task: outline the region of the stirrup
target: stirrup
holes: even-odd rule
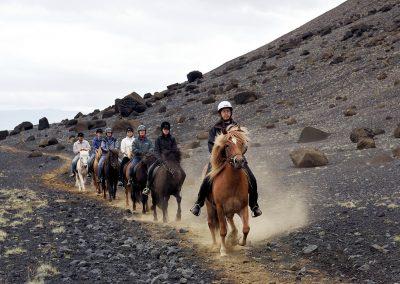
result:
[[[262,211],[260,209],[258,205],[254,206],[251,210],[252,212],[251,216],[254,218],[262,215]]]
[[[148,195],[150,193],[150,189],[147,187],[145,187],[142,192],[142,194]]]

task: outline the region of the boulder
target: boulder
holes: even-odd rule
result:
[[[0,140],[2,140],[7,139],[5,138],[9,135],[9,131],[7,130],[3,130],[1,131],[0,132]]]
[[[400,158],[400,146],[397,147],[392,150],[392,152],[394,157],[396,158]]]
[[[132,127],[134,130],[134,132],[136,132],[135,129],[141,124],[139,120],[129,119],[121,119],[116,121],[115,121],[112,127],[113,131],[116,132],[125,132],[128,127]]]
[[[149,99],[153,96],[152,95],[151,93],[148,93],[144,94],[143,98],[145,99]]]
[[[180,84],[179,83],[175,83],[170,85],[169,86],[168,84],[167,89],[171,91],[176,90],[179,88]]]
[[[11,136],[13,136],[19,134],[21,131],[17,129],[18,130],[13,130],[8,134]]]
[[[178,116],[176,119],[176,121],[179,125],[179,123],[183,123],[186,119],[186,117],[184,116]]]
[[[88,122],[88,128],[89,130],[93,129],[98,128],[106,127],[107,124],[105,120],[93,120]]]
[[[395,128],[394,133],[395,134],[393,134],[395,138],[400,138],[400,125],[399,125]]]
[[[47,139],[43,139],[39,142],[38,146],[43,148],[49,146],[58,144],[58,140],[54,137]]]
[[[24,121],[26,122],[23,122],[15,127],[14,130],[18,131],[19,129],[19,132],[27,130],[33,129],[33,124],[30,122]]]
[[[143,112],[147,109],[144,99],[137,94],[137,93],[134,92],[130,94],[121,99],[116,99],[115,102],[115,112],[120,113],[122,117],[127,117],[134,111],[138,113],[142,113]]]
[[[197,132],[196,138],[199,140],[204,140],[208,139],[209,135],[210,134],[206,131],[202,131],[198,133]]]
[[[288,125],[292,125],[297,123],[297,121],[294,117],[290,117],[286,119],[285,118],[285,123]]]
[[[375,136],[373,130],[372,130],[368,128],[355,128],[357,129],[353,129],[350,135],[350,140],[354,143],[358,143],[358,141],[362,138],[372,138]]]
[[[330,133],[328,133],[313,127],[304,127],[302,131],[298,140],[298,143],[304,143],[320,141],[325,139],[329,137],[330,135]]]
[[[348,116],[353,116],[357,114],[356,110],[353,108],[348,108],[350,109],[346,109],[343,113],[345,116],[350,117]]]
[[[187,86],[186,84],[185,91],[192,92],[197,89],[198,89],[198,86],[194,84],[188,84]]]
[[[31,152],[28,156],[28,158],[32,158],[41,157],[43,156],[43,153],[41,151],[37,151],[35,150]]]
[[[116,113],[114,108],[110,109],[107,109],[103,111],[102,118],[103,119],[109,118],[115,115]]]
[[[204,78],[203,77],[203,76],[202,72],[195,70],[196,71],[192,71],[187,74],[187,78],[189,83],[191,83],[197,80],[198,79]]]
[[[214,97],[209,97],[207,98],[202,100],[202,104],[210,104],[215,102],[216,101]]]
[[[77,124],[78,120],[76,119],[72,119],[70,120],[69,120],[64,124],[68,127],[73,126]]]
[[[252,102],[253,102],[258,99],[258,98],[257,94],[253,91],[244,91],[236,94],[233,98],[236,104],[246,104]]]
[[[270,129],[275,128],[275,124],[273,123],[267,123],[266,126],[267,129]]]
[[[231,79],[228,84],[227,84],[225,88],[225,92],[227,92],[233,89],[234,89],[238,88],[239,84],[239,81],[236,79]]]
[[[323,166],[328,164],[328,160],[324,153],[323,153],[317,149],[313,148],[301,148],[295,150],[290,153],[290,157],[295,166],[300,168],[311,167]]]
[[[42,130],[46,129],[50,127],[48,120],[46,117],[44,117],[39,120],[38,130]]]
[[[183,148],[186,149],[194,149],[200,147],[200,141],[193,141],[191,142],[190,142],[186,144],[185,144]]]
[[[375,141],[373,138],[364,137],[360,139],[357,144],[357,149],[360,150],[365,149],[376,148]]]
[[[34,135],[30,135],[26,140],[26,142],[36,141],[35,140],[35,136]]]
[[[56,146],[56,150],[59,151],[61,151],[65,149],[66,148],[63,144],[59,144]]]
[[[75,119],[77,119],[83,116],[83,114],[84,113],[80,112],[76,114],[74,118]]]
[[[161,106],[158,110],[159,113],[163,113],[166,112],[167,109],[165,105],[163,106]]]

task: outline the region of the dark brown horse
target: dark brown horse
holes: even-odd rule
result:
[[[116,194],[119,175],[119,168],[120,164],[118,158],[119,154],[118,150],[109,150],[106,156],[103,167],[103,174],[104,178],[102,184],[103,196],[105,200],[106,198],[106,193],[108,190],[109,197],[109,201],[115,200],[116,198]]]
[[[235,126],[228,131],[227,134],[221,134],[216,138],[211,155],[211,170],[209,176],[213,183],[212,190],[208,197],[206,202],[208,217],[208,223],[211,233],[213,241],[213,245],[216,245],[216,232],[219,228],[221,239],[221,246],[220,250],[221,256],[226,256],[226,243],[225,239],[227,234],[227,221],[231,227],[231,232],[228,237],[228,240],[231,245],[237,244],[237,235],[238,231],[235,225],[233,218],[236,213],[240,216],[243,226],[243,238],[239,244],[244,246],[250,229],[249,224],[248,199],[248,179],[243,167],[245,161],[243,156],[248,140],[246,129]]]
[[[168,203],[170,196],[174,196],[176,198],[178,206],[176,218],[177,222],[181,220],[181,188],[184,182],[186,175],[180,164],[181,158],[181,153],[178,149],[177,151],[167,151],[163,153],[161,158],[162,162],[161,164],[154,174],[154,180],[151,186],[152,205],[154,221],[158,221],[157,214],[157,206],[163,211],[163,222],[168,222]]]
[[[97,193],[99,195],[101,194],[101,190],[100,185],[98,181],[99,181],[99,177],[97,176],[98,172],[98,165],[100,158],[102,154],[102,152],[101,148],[100,148],[96,150],[95,158],[93,164],[93,170],[92,175],[93,179],[93,183]]]
[[[148,205],[148,196],[141,193],[146,185],[148,168],[156,161],[156,157],[152,153],[148,153],[143,156],[141,161],[137,164],[136,169],[133,177],[132,172],[131,163],[127,163],[124,168],[124,179],[126,194],[126,206],[129,206],[128,195],[130,192],[132,203],[132,208],[134,212],[136,209],[136,203],[142,202],[142,213],[145,214],[149,210]],[[130,180],[130,185],[128,185],[128,180]]]

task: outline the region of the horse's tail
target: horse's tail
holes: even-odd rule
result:
[[[216,207],[211,204],[211,201],[210,203],[206,205],[209,206],[208,215],[208,224],[210,229],[215,230],[215,232],[218,232],[219,230],[219,221],[217,213]]]

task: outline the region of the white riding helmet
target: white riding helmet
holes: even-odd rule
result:
[[[229,108],[232,112],[233,108],[230,102],[228,101],[223,101],[219,103],[218,106],[218,111],[219,113],[222,109],[226,108]]]

